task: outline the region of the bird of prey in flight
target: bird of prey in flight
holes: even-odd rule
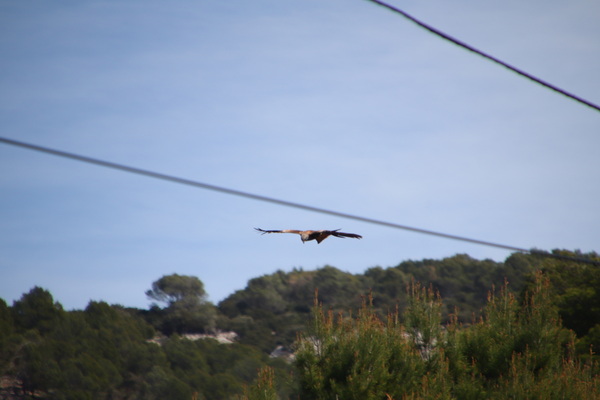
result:
[[[348,237],[352,238],[361,239],[362,237],[361,235],[350,233],[339,232],[340,229],[334,230],[308,230],[304,231],[296,230],[265,230],[258,228],[254,228],[263,234],[270,233],[292,233],[299,234],[303,243],[312,240],[316,240],[318,244],[327,238],[327,237],[332,236],[342,238]]]

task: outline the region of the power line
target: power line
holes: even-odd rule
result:
[[[438,36],[476,54],[477,54],[514,72],[560,94],[565,96],[594,109],[600,112],[600,106],[593,103],[543,80],[503,61],[491,55],[477,49],[472,46],[449,35],[421,21],[398,8],[378,0],[366,0],[386,8],[396,13],[401,15],[412,22]]]
[[[403,225],[326,209],[251,193],[223,187],[142,169],[71,153],[1,137],[0,142],[11,145],[78,161],[162,180],[195,187],[227,194],[280,205],[318,213],[326,214],[348,219],[404,230],[451,239],[520,252],[528,252],[527,249],[449,234]]]
[[[95,165],[161,180],[223,193],[231,195],[275,204],[338,217],[398,229],[455,240],[529,254],[597,265],[600,263],[586,258],[565,256],[534,249],[530,250],[523,248],[449,234],[399,224],[326,209],[288,201],[214,185],[138,168],[63,151],[1,137],[0,142],[10,145],[40,152]]]

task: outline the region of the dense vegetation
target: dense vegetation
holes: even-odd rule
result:
[[[65,311],[47,290],[36,287],[9,306],[0,299],[0,398],[87,399],[216,399],[337,398],[343,399],[460,398],[550,398],[577,398],[581,392],[600,396],[600,380],[592,349],[600,347],[600,268],[598,255],[555,251],[565,259],[515,254],[502,263],[459,255],[441,260],[406,261],[393,268],[373,268],[355,276],[330,266],[314,271],[279,272],[254,279],[216,306],[207,301],[202,283],[198,278],[173,274],[158,279],[146,293],[155,302],[149,310],[130,309],[101,302],[90,302],[85,310]],[[186,333],[210,333],[233,330],[239,335],[235,344],[222,344],[213,339],[189,340]],[[268,355],[277,347],[296,352],[294,363]],[[591,260],[597,264],[573,261],[573,258]],[[313,306],[317,289],[319,302]]]
[[[442,300],[430,289],[426,289],[415,283],[411,287],[411,295],[402,322],[398,312],[390,313],[384,321],[374,313],[369,299],[354,318],[327,312],[317,305],[312,329],[300,339],[296,363],[299,375],[301,398],[320,400],[339,398],[360,400],[391,399],[532,399],[576,399],[600,397],[600,379],[593,365],[581,363],[573,354],[574,333],[561,326],[556,309],[552,306],[548,280],[539,272],[520,305],[505,285],[498,293],[490,295],[482,318],[466,329],[455,318],[442,330],[441,319]]]
[[[99,302],[90,302],[84,311],[64,312],[60,305],[54,302],[49,292],[35,287],[9,310],[4,302],[0,303],[2,319],[2,367],[7,379],[12,380],[12,387],[6,390],[24,398],[77,399],[191,399],[194,393],[201,393],[200,399],[222,399],[242,391],[242,383],[253,380],[257,369],[270,362],[267,355],[252,347],[244,345],[226,346],[211,340],[188,341],[175,335],[163,340],[161,346],[147,341],[155,335],[155,328],[129,310]]]

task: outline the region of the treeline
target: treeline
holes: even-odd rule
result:
[[[37,286],[10,306],[0,299],[0,398],[91,399],[204,399],[373,398],[501,398],[504,390],[520,396],[519,388],[531,388],[530,395],[556,381],[566,386],[564,376],[582,384],[556,393],[598,392],[597,366],[592,370],[593,349],[600,347],[600,265],[515,253],[502,263],[459,255],[441,260],[406,261],[392,268],[370,268],[363,274],[350,274],[329,266],[313,271],[282,271],[250,280],[246,288],[236,292],[217,305],[210,304],[199,278],[174,274],[159,278],[146,293],[155,303],[147,311],[91,301],[85,310],[65,311],[49,292]],[[211,333],[234,330],[239,336],[235,344],[219,344],[215,339],[187,340],[185,333]],[[598,255],[555,251],[555,255],[600,262]],[[296,353],[296,362],[268,356],[276,348]],[[363,393],[366,397],[351,397],[351,393]],[[319,302],[315,309],[314,300],[317,290]],[[360,309],[356,317],[348,313]]]
[[[462,254],[440,260],[405,261],[394,267],[386,268],[376,267],[367,269],[363,274],[351,274],[330,266],[313,271],[294,270],[289,272],[280,271],[250,280],[246,288],[234,293],[220,303],[218,307],[221,315],[226,317],[224,325],[240,334],[241,342],[259,346],[264,352],[278,345],[289,346],[295,341],[297,332],[305,327],[309,318],[315,290],[319,291],[319,298],[323,305],[336,311],[356,310],[361,304],[361,297],[372,292],[374,312],[383,317],[397,308],[402,311],[408,304],[408,288],[414,280],[440,293],[442,300],[442,322],[447,323],[454,314],[460,323],[469,324],[481,317],[481,311],[486,304],[488,294],[494,287],[498,288],[509,282],[508,289],[519,296],[531,281],[535,270],[542,270],[549,275],[552,283],[553,298],[567,327],[574,330],[582,341],[579,347],[587,349],[592,342],[600,347],[600,266],[592,264],[579,263],[564,259],[514,253],[503,262],[488,260],[477,260]],[[585,254],[557,249],[553,254],[567,258],[594,260],[600,259],[596,253]]]
[[[103,302],[90,302],[84,311],[65,312],[46,290],[36,287],[26,294],[10,308],[0,300],[0,366],[2,373],[2,390],[0,398],[31,399],[192,399],[226,399],[241,392],[245,383],[252,381],[260,367],[268,365],[279,370],[290,369],[284,362],[269,359],[268,355],[249,345],[222,345],[213,340],[186,341],[176,334],[161,340],[161,345],[148,341],[158,334],[154,327],[137,315],[137,311],[109,305]]]
[[[241,334],[242,341],[258,345],[265,351],[278,345],[289,345],[295,340],[297,331],[306,325],[315,293],[318,288],[320,301],[327,307],[345,311],[358,308],[361,303],[361,295],[372,292],[375,310],[382,316],[397,308],[403,309],[407,303],[407,288],[412,281],[418,281],[439,291],[444,301],[443,317],[445,321],[458,308],[460,321],[468,321],[479,314],[486,301],[487,294],[493,285],[502,285],[506,278],[511,284],[511,290],[518,292],[524,287],[526,278],[536,267],[539,260],[520,254],[514,254],[503,263],[486,260],[477,260],[465,255],[458,255],[441,260],[406,261],[394,267],[388,268],[374,267],[361,274],[349,274],[329,265],[314,271],[294,270],[290,272],[280,271],[250,280],[244,290],[237,291],[219,304],[219,310],[231,323],[230,328]],[[268,334],[276,331],[276,335]]]

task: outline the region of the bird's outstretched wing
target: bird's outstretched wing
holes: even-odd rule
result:
[[[256,230],[262,233],[262,234],[271,233],[294,233],[299,234],[303,231],[297,230],[265,230],[258,228],[253,228]]]

